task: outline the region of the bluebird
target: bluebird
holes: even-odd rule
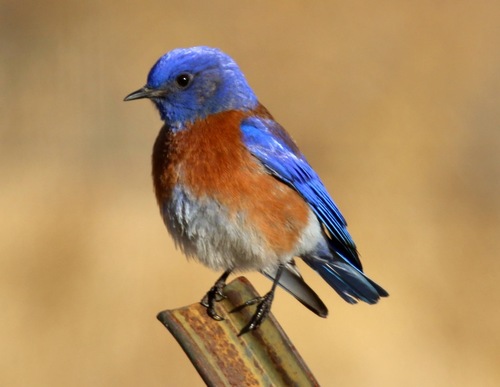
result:
[[[314,270],[347,302],[353,304],[360,300],[372,305],[389,294],[364,274],[355,243],[348,232],[346,221],[318,176],[290,136],[258,100],[235,61],[217,48],[199,47],[174,49],[160,58],[149,72],[146,85],[125,97],[125,101],[147,98],[154,103],[164,123],[154,144],[152,159],[152,173],[156,197],[164,223],[176,244],[186,254],[212,269],[224,272],[202,300],[209,316],[216,320],[224,319],[216,312],[216,303],[225,297],[223,290],[228,276],[235,271],[259,271],[273,281],[270,291],[262,297],[247,301],[244,305],[257,304],[256,311],[241,334],[258,328],[269,313],[277,285],[281,286],[305,306],[322,318],[328,315],[327,307],[313,290],[306,284],[293,259],[299,257]]]

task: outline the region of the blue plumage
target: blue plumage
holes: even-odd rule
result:
[[[358,257],[355,244],[347,230],[347,223],[325,188],[319,177],[309,164],[303,155],[286,144],[283,138],[289,135],[273,120],[251,117],[242,122],[241,128],[243,135],[243,140],[250,152],[262,162],[269,171],[279,179],[296,189],[307,202],[321,222],[326,228],[338,253],[356,268],[361,269],[361,264]],[[276,131],[281,131],[280,136],[275,135]]]
[[[182,129],[188,124],[213,114],[233,109],[244,110],[253,109],[257,104],[257,99],[245,78],[235,62],[227,55],[221,51],[213,48],[201,46],[184,49],[175,49],[162,56],[150,70],[145,88],[156,92],[150,97],[158,108],[161,118],[172,127]],[[202,72],[203,76],[199,76]]]
[[[325,236],[326,245],[318,243],[317,250],[302,256],[303,260],[321,275],[337,292],[343,299],[350,303],[356,303],[358,299],[371,304],[377,302],[380,296],[388,296],[387,292],[364,275],[355,244],[347,230],[347,223],[328,193],[320,179],[299,150],[293,146],[293,142],[281,126],[273,120],[259,117],[250,117],[242,122],[241,127],[244,143],[252,154],[277,178],[295,189],[305,200],[328,232]]]

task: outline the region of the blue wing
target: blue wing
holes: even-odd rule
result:
[[[326,230],[329,251],[318,251],[308,256],[302,257],[306,263],[318,272],[344,300],[350,303],[356,303],[358,299],[371,304],[376,303],[380,297],[385,297],[389,294],[376,283],[364,275],[355,245],[347,230],[347,224],[339,210],[329,195],[321,181],[284,129],[269,117],[250,117],[241,122],[242,139],[245,145],[249,150],[267,169],[273,175],[296,190],[306,201]],[[321,303],[310,302],[309,299],[315,300],[316,295],[303,286],[303,281],[279,283],[293,294],[312,310],[319,314]]]
[[[307,202],[315,214],[326,229],[330,238],[330,246],[343,260],[360,270],[362,269],[355,244],[347,230],[347,223],[325,188],[319,177],[308,163],[284,129],[272,119],[257,117],[249,117],[242,122],[241,127],[244,143],[251,153],[276,177],[295,189]]]

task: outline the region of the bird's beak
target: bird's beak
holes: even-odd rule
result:
[[[151,92],[152,90],[146,87],[141,88],[131,93],[124,98],[124,101],[128,101],[145,98],[149,98],[151,96]]]

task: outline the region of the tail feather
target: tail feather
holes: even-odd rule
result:
[[[279,280],[278,284],[292,295],[300,302],[310,310],[321,317],[326,317],[328,314],[328,309],[316,293],[306,284],[295,265],[294,261],[292,261],[286,265]],[[262,272],[263,274],[273,281],[276,275],[276,270],[268,269]]]
[[[381,297],[387,297],[388,293],[373,281],[364,275],[365,274],[348,263],[337,259],[330,259],[326,261],[322,259],[305,258],[306,263],[319,273],[324,280],[347,302],[354,305],[359,300],[371,304],[376,304]]]

